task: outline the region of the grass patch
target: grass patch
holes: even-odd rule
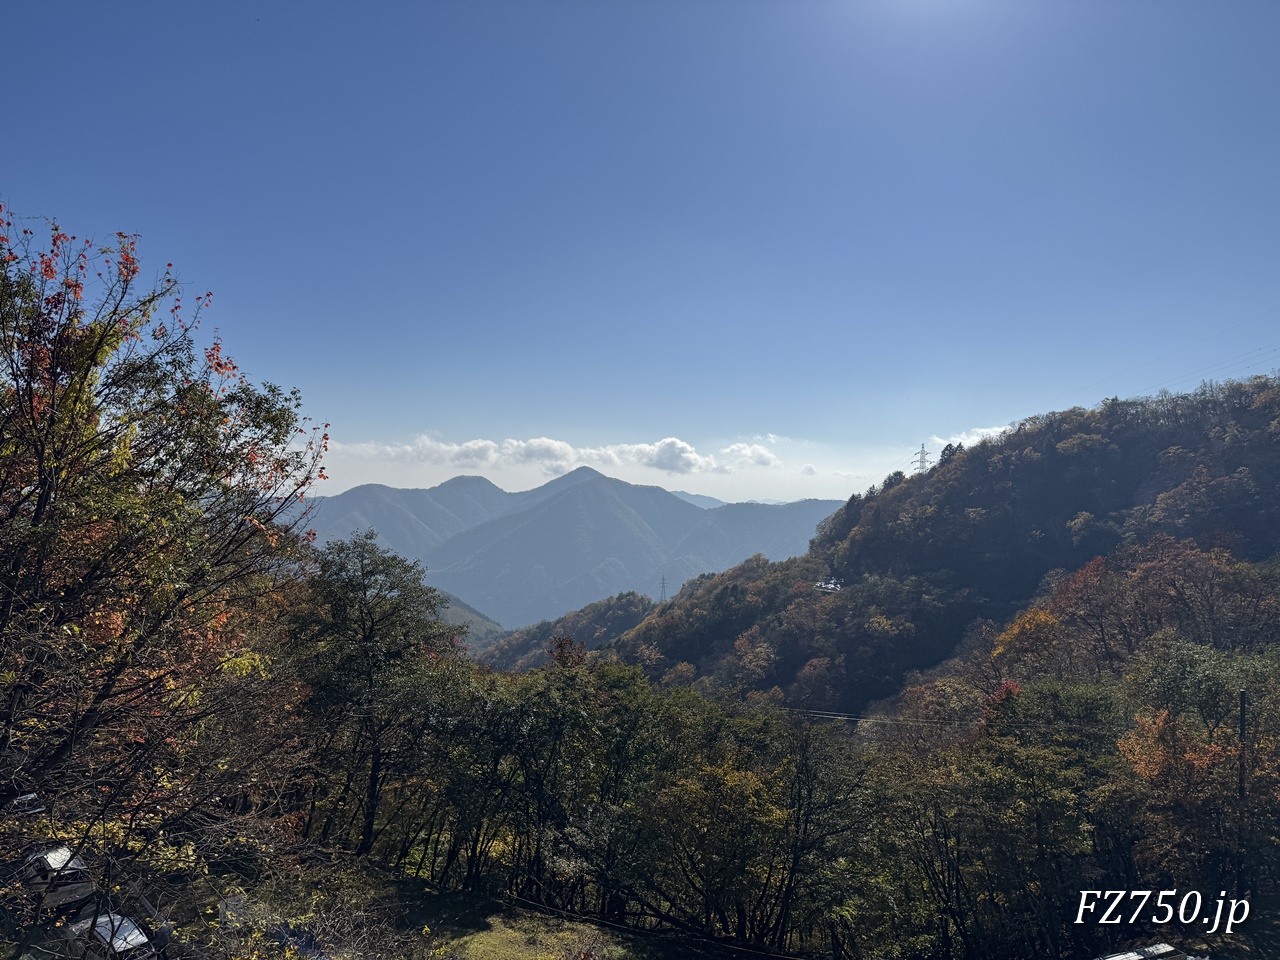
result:
[[[706,952],[667,937],[628,932],[514,906],[476,895],[446,894],[431,897],[421,902],[423,921],[434,933],[433,945],[466,960],[577,960],[584,953],[593,960],[694,960],[722,959],[727,954]]]

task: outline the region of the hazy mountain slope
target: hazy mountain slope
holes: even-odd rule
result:
[[[674,495],[695,505],[707,509],[713,509],[724,505],[725,502],[713,497],[698,494],[694,494],[683,491],[670,491]]]
[[[551,659],[548,653],[552,638],[566,636],[583,645],[586,650],[594,650],[617,639],[621,634],[635,626],[655,607],[654,600],[633,591],[593,603],[554,620],[547,620],[512,632],[478,656],[479,661],[504,669],[523,670],[539,666]]]
[[[863,495],[857,495],[825,522],[808,556],[783,563],[749,562],[715,577],[700,578],[617,642],[618,651],[659,675],[679,666],[679,676],[705,675],[723,683],[763,688],[780,685],[797,701],[852,709],[896,691],[907,671],[932,666],[950,654],[969,626],[983,617],[1001,621],[1026,604],[1049,571],[1077,569],[1095,555],[1161,534],[1229,547],[1244,560],[1273,556],[1280,533],[1280,381],[1260,376],[1246,383],[1209,384],[1192,394],[1123,401],[1030,417],[1002,436],[950,455],[925,475],[895,474]],[[844,579],[844,590],[829,593],[815,586],[832,575]]]
[[[634,486],[599,475],[519,514],[494,520],[462,533],[426,556],[431,582],[461,595],[505,624],[535,622],[605,597],[644,586],[667,557],[667,545],[695,524],[704,511],[658,488]]]
[[[720,570],[757,552],[780,558],[804,551],[817,523],[840,505],[838,501],[806,501],[788,505],[735,504],[706,509],[659,487],[628,484],[583,467],[527,492],[507,493],[480,477],[459,477],[428,490],[401,490],[369,484],[320,501],[310,523],[323,543],[373,526],[385,547],[424,561],[429,582],[463,599],[485,615],[510,626],[536,622],[629,590],[657,594],[663,576],[672,592],[689,577]]]
[[[473,528],[489,520],[532,507],[600,474],[588,468],[580,468],[529,491],[507,492],[479,476],[458,476],[429,489],[404,489],[375,484],[357,486],[334,496],[315,498],[309,526],[317,530],[319,542],[347,537],[372,527],[377,530],[384,545],[405,556],[419,557],[460,532]]]
[[[431,489],[398,489],[376,484],[363,485],[317,502],[310,524],[317,532],[319,542],[347,538],[351,533],[375,528],[385,546],[407,557],[419,557],[458,533],[518,508],[519,494],[509,494],[482,477],[467,476],[454,478]]]
[[[508,632],[499,624],[451,594],[443,591],[447,599],[447,604],[442,610],[440,616],[445,622],[466,627],[467,631],[463,641],[466,646],[473,654],[486,649],[506,636]]]
[[[777,560],[806,553],[815,527],[833,512],[832,501],[804,500],[788,504],[770,505],[755,503],[727,504],[706,512],[674,548],[675,554],[702,557],[736,556],[744,558],[758,552]],[[715,568],[704,566],[698,572],[706,572]]]

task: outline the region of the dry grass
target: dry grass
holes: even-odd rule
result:
[[[433,898],[425,907],[425,923],[435,934],[434,945],[464,960],[582,960],[585,954],[586,960],[706,960],[707,954],[671,942],[663,938],[654,938],[504,905],[496,901],[462,895],[446,895]]]

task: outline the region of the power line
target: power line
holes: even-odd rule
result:
[[[1254,366],[1263,359],[1280,355],[1280,342],[1274,342],[1226,359],[1188,374],[1167,380],[1152,387],[1144,388],[1143,393],[1149,392],[1193,380],[1201,380],[1208,374],[1223,374],[1234,371],[1238,368],[1246,370]]]
[[[1100,379],[1079,386],[1071,391],[1045,401],[1045,406],[1049,408],[1062,401],[1078,396],[1080,392],[1108,384],[1112,384],[1120,378],[1165,361],[1167,358],[1156,357],[1114,372]],[[1215,328],[1212,333],[1185,344],[1184,349],[1195,347],[1208,342],[1221,342],[1224,335],[1232,332],[1259,318],[1250,318],[1236,323],[1224,328]]]
[[[969,725],[975,723],[976,719],[955,720],[920,718],[901,718],[873,717],[849,714],[832,711],[824,711],[794,707],[786,707],[785,709],[821,719],[843,720],[851,722],[859,722],[893,724],[959,725]]]
[[[830,711],[816,710],[799,707],[784,707],[783,709],[821,720],[840,720],[852,723],[869,723],[889,725],[911,725],[939,727],[956,726],[973,726],[982,721],[982,716],[964,719],[918,718],[900,717],[866,716]],[[1096,731],[1102,727],[1102,723],[1073,723],[1054,720],[1052,726],[1056,729],[1084,732]],[[1034,723],[1011,724],[1002,721],[999,728],[1015,731],[1032,731],[1043,728],[1044,724]]]
[[[1128,394],[1132,396],[1149,395],[1157,391],[1190,381],[1202,381],[1206,375],[1213,374],[1220,376],[1240,368],[1247,370],[1267,358],[1275,356],[1280,350],[1280,342],[1272,342],[1184,374],[1169,377],[1153,385]],[[1147,367],[1160,361],[1150,360],[1127,368],[1109,376],[1063,394],[1041,404],[1041,408],[1019,414],[1013,418],[1012,423],[1020,422],[1030,416],[1045,412],[1058,403],[1074,396],[1078,397],[1080,392],[1110,382],[1114,384],[1119,378]],[[1193,347],[1209,341],[1219,341],[1223,333],[1233,331],[1251,321],[1241,321],[1233,325],[1219,330],[1207,336],[1190,342],[1185,347]],[[1269,310],[1263,317],[1269,317]]]

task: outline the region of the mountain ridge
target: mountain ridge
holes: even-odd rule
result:
[[[583,466],[529,491],[507,492],[481,477],[458,476],[432,488],[404,490],[370,483],[318,501],[311,521],[320,540],[340,539],[373,526],[384,546],[425,563],[428,582],[458,597],[483,615],[508,627],[550,620],[593,602],[630,591],[655,592],[664,576],[673,591],[688,577],[721,570],[759,552],[780,559],[805,551],[818,523],[841,505],[841,501],[807,500],[781,505],[723,504],[710,510],[659,486],[632,484]]]

